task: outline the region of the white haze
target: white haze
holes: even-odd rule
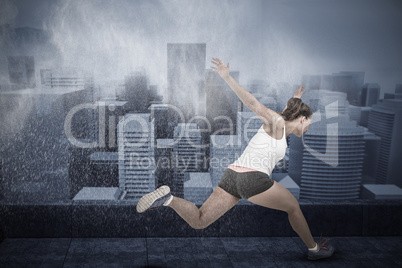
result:
[[[163,92],[167,87],[167,43],[206,43],[206,68],[210,67],[211,57],[219,57],[230,64],[232,70],[240,71],[240,83],[245,86],[250,79],[265,79],[273,85],[284,82],[292,86],[284,93],[286,98],[290,97],[296,84],[301,83],[301,74],[328,74],[341,71],[366,71],[366,82],[378,82],[382,87],[382,92],[393,92],[394,83],[401,82],[402,72],[401,55],[402,38],[398,31],[402,26],[402,1],[388,0],[384,1],[368,0],[347,1],[309,0],[302,1],[286,0],[281,1],[243,0],[202,1],[186,0],[145,0],[139,1],[73,0],[37,1],[15,0],[19,7],[24,7],[18,18],[19,25],[29,26],[29,22],[36,23],[42,21],[41,27],[53,34],[53,42],[60,50],[63,62],[41,64],[40,59],[36,58],[37,66],[45,67],[54,65],[75,70],[79,69],[94,74],[96,82],[102,85],[110,81],[122,80],[128,73],[142,67],[148,72],[151,84],[156,84]],[[10,12],[2,12],[15,17],[15,9],[9,6]]]

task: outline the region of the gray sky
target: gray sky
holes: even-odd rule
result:
[[[15,0],[15,5],[19,9],[14,21],[17,28],[26,26],[46,29],[54,33],[53,41],[63,53],[65,66],[73,68],[79,66],[84,69],[93,69],[98,81],[110,79],[122,79],[129,71],[142,66],[149,72],[152,84],[157,84],[162,88],[166,88],[166,43],[207,43],[207,58],[206,67],[210,68],[210,57],[219,57],[230,64],[232,70],[240,71],[240,83],[245,85],[250,79],[267,79],[272,83],[287,82],[292,85],[300,83],[302,74],[328,74],[341,71],[366,71],[365,82],[375,82],[381,84],[382,92],[394,92],[395,83],[402,83],[402,1],[396,0],[274,0],[259,1],[255,0],[207,1],[183,0],[145,1],[89,1]]]

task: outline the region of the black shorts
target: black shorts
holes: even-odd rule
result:
[[[273,186],[274,180],[270,178],[268,174],[259,171],[237,172],[229,168],[227,168],[224,172],[218,186],[225,190],[227,192],[239,198],[243,198],[247,199],[253,196],[263,192],[267,190]]]

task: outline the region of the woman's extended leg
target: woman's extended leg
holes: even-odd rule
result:
[[[174,209],[192,228],[197,229],[201,229],[205,228],[214,222],[236,204],[240,199],[230,194],[221,188],[222,187],[217,186],[214,191],[199,209],[194,203],[193,203],[178,197],[173,197],[173,199],[168,206]]]
[[[273,186],[267,190],[259,194],[252,196],[247,200],[251,202],[262,206],[287,212],[288,214],[289,221],[293,229],[300,237],[304,242],[308,248],[313,248],[316,244],[311,234],[310,230],[302,212],[299,204],[296,198],[284,187],[280,184],[275,181]]]

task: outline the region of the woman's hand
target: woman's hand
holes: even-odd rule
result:
[[[300,86],[296,89],[296,92],[295,92],[293,97],[296,98],[301,98],[302,94],[307,90],[303,88],[304,86],[302,85]]]
[[[212,67],[211,65],[211,68],[217,71],[219,75],[223,78],[225,78],[229,76],[229,64],[228,62],[226,67],[223,62],[220,59],[216,58],[211,58],[215,61],[210,61],[216,65],[218,66],[216,67]]]

